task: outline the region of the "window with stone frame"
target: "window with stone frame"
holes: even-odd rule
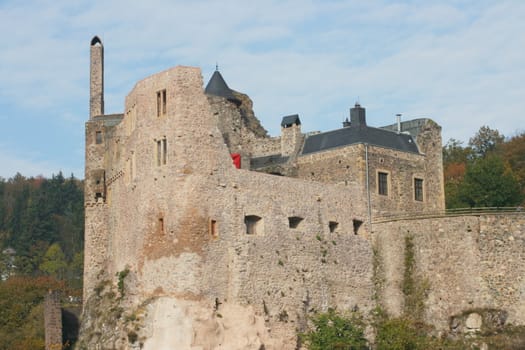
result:
[[[157,91],[156,95],[157,97],[157,118],[166,114],[166,102],[167,96],[165,88],[164,90]]]
[[[388,173],[384,172],[378,172],[378,194],[387,196],[388,194]]]
[[[419,178],[414,178],[414,199],[417,201],[423,201],[424,197],[423,190],[423,179]]]
[[[155,158],[156,162],[156,165],[159,166],[167,164],[167,141],[165,137],[164,138],[159,140],[155,140],[156,144],[156,154]]]
[[[102,135],[102,131],[96,131],[95,136],[95,140],[96,144],[101,144],[103,142]]]

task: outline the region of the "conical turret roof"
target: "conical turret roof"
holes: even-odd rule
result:
[[[222,97],[232,101],[237,101],[237,98],[233,94],[232,90],[228,86],[222,76],[217,69],[213,74],[207,85],[205,89],[205,94],[212,95]]]

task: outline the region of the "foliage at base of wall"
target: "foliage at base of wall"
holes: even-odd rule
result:
[[[313,328],[309,331],[298,336],[310,350],[333,350],[340,349],[357,350],[368,349],[367,341],[364,335],[364,323],[361,316],[355,312],[345,315],[338,313],[333,309],[328,309],[327,313],[319,313],[310,318]]]
[[[311,318],[311,329],[307,332],[299,335],[309,350],[337,350],[341,349],[358,350],[362,349],[389,350],[463,350],[467,349],[478,350],[484,349],[491,350],[516,350],[525,349],[525,326],[518,326],[506,325],[496,329],[492,328],[483,329],[479,332],[458,334],[451,331],[438,333],[432,326],[408,317],[391,318],[382,309],[378,308],[372,312],[371,317],[372,321],[370,325],[374,330],[376,335],[374,344],[369,344],[364,337],[364,331],[366,324],[360,316],[356,313],[345,314],[331,310],[325,313],[319,313]]]

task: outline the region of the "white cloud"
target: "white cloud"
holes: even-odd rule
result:
[[[89,42],[94,34],[100,35],[105,45],[106,81],[106,112],[120,112],[123,108],[124,97],[139,79],[176,64],[202,66],[205,83],[218,61],[225,78],[232,88],[248,93],[254,101],[255,110],[271,133],[277,133],[281,115],[300,113],[304,130],[336,128],[358,97],[368,111],[370,125],[380,125],[392,122],[395,114],[401,112],[407,117],[426,115],[442,124],[444,139],[451,137],[467,140],[483,123],[510,135],[521,126],[525,73],[524,29],[525,3],[521,1],[428,1],[424,2],[376,0],[370,1],[288,1],[243,2],[239,0],[211,1],[171,1],[153,0],[146,2],[112,1],[65,1],[44,2],[28,0],[24,2],[7,1],[0,4],[0,28],[2,32],[0,58],[0,119],[9,121],[0,132],[0,140],[14,149],[12,133],[34,124],[36,120],[54,120],[53,129],[45,129],[47,123],[39,122],[40,131],[56,135],[30,163],[58,163],[65,159],[75,159],[72,168],[81,168],[83,158],[65,154],[64,142],[73,142],[70,149],[82,149],[82,140],[68,138],[76,122],[80,131],[88,114]],[[24,155],[43,146],[28,143],[15,145]]]

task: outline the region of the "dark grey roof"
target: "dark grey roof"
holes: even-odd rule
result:
[[[250,161],[250,165],[252,169],[257,169],[274,165],[283,164],[287,162],[289,158],[289,157],[285,156],[281,156],[281,154],[275,154],[277,155],[273,155],[251,158]]]
[[[223,97],[229,100],[235,101],[237,100],[233,94],[231,89],[228,86],[222,76],[217,69],[213,74],[208,83],[205,89],[205,93],[211,95]]]
[[[299,118],[298,114],[293,114],[295,115],[291,115],[285,116],[282,118],[281,127],[289,127],[294,124],[301,125],[301,122]]]
[[[305,141],[302,154],[307,154],[322,151],[333,148],[362,143],[394,149],[406,152],[419,153],[416,145],[411,135],[402,134],[382,129],[360,125],[360,126],[351,125],[351,126],[331,131],[308,136]]]

